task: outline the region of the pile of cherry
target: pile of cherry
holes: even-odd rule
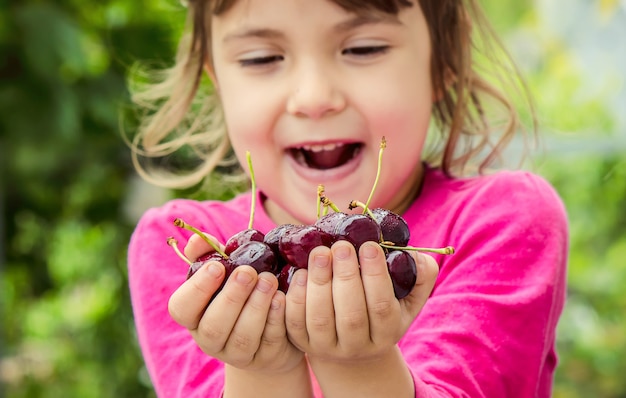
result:
[[[409,228],[405,220],[399,215],[389,210],[381,208],[369,209],[365,203],[354,201],[349,205],[350,210],[359,207],[363,208],[363,213],[353,214],[342,212],[324,196],[322,185],[318,189],[318,194],[325,213],[321,216],[318,208],[318,220],[312,225],[283,224],[276,227],[265,234],[252,227],[254,211],[254,198],[251,205],[250,222],[248,228],[232,236],[225,244],[223,250],[198,229],[178,217],[174,222],[176,226],[192,231],[205,240],[215,250],[200,257],[193,262],[186,258],[180,251],[174,238],[168,238],[168,243],[189,266],[187,278],[191,277],[200,267],[209,261],[218,261],[224,265],[226,272],[225,281],[235,268],[241,265],[249,265],[259,273],[270,272],[277,276],[280,290],[287,293],[293,274],[300,268],[307,268],[309,254],[317,246],[331,247],[333,243],[342,240],[350,242],[358,252],[359,248],[364,242],[371,241],[378,242],[385,252],[387,264],[395,295],[399,299],[408,295],[417,281],[417,269],[415,261],[409,250],[447,254],[454,254],[454,248],[416,248],[407,246],[410,236]],[[248,153],[248,159],[253,185],[252,197],[255,197],[253,173]],[[381,154],[386,144],[384,139],[381,145]],[[332,212],[326,212],[330,206]]]

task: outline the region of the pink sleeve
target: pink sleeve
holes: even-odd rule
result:
[[[141,219],[132,237],[129,247],[128,260],[129,282],[136,329],[146,365],[155,389],[157,396],[170,398],[181,397],[220,397],[223,387],[223,366],[221,362],[209,357],[200,350],[187,330],[181,327],[173,321],[168,312],[167,305],[170,296],[185,279],[186,265],[165,242],[168,236],[175,236],[182,250],[190,234],[172,225],[174,217],[197,219],[197,214],[189,214],[193,209],[189,202],[173,201],[162,208],[149,210]]]
[[[568,238],[566,214],[560,200],[549,186],[541,179],[525,175],[516,184],[498,183],[470,197],[466,201],[431,223],[427,219],[425,227],[448,226],[439,237],[443,244],[449,243],[457,247],[457,253],[450,257],[440,258],[440,273],[432,296],[400,344],[416,381],[416,397],[550,397],[554,369],[556,365],[555,342],[555,329],[564,304]]]

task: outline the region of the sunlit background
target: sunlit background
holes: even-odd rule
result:
[[[0,249],[2,322],[0,332],[0,397],[154,397],[136,342],[126,280],[126,245],[138,216],[147,208],[176,196],[208,197],[206,190],[165,191],[140,182],[130,164],[129,153],[119,133],[120,114],[128,103],[126,80],[129,68],[136,60],[170,63],[185,12],[177,0],[27,0],[7,1],[0,7],[0,137],[2,245]],[[543,145],[526,166],[551,180],[565,201],[572,226],[568,302],[558,330],[560,361],[554,391],[554,397],[625,397],[626,389],[626,163],[626,0],[483,0],[489,15],[528,79],[537,103]],[[223,198],[233,193],[214,184],[211,196]]]

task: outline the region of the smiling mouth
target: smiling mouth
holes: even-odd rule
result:
[[[358,155],[363,145],[359,143],[344,144],[342,143],[329,143],[331,144],[309,145],[305,145],[301,147],[291,148],[288,149],[289,154],[295,159],[297,163],[309,168],[321,170],[326,170],[339,167],[347,163]]]

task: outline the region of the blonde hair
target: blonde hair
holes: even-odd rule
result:
[[[483,172],[496,162],[513,136],[519,131],[524,131],[519,114],[514,105],[501,88],[520,94],[530,111],[532,132],[537,130],[531,98],[515,65],[488,23],[476,0],[418,0],[428,24],[432,46],[431,76],[433,87],[438,96],[433,108],[433,120],[439,134],[425,158],[431,165],[439,167],[449,176],[462,175],[470,171]],[[160,71],[136,74],[131,89],[133,101],[140,111],[140,123],[133,138],[126,138],[132,152],[133,163],[140,175],[151,183],[170,188],[184,188],[200,183],[217,167],[224,164],[231,170],[238,169],[230,145],[219,100],[206,80],[204,66],[211,61],[209,32],[211,17],[227,11],[238,0],[191,0],[188,5],[188,18],[185,32],[179,46],[174,66]],[[402,8],[414,6],[409,0],[332,0],[348,11],[398,13]],[[185,164],[194,163],[191,169],[182,173],[161,162],[181,153],[187,160]],[[489,109],[498,111],[493,115],[487,113]]]

